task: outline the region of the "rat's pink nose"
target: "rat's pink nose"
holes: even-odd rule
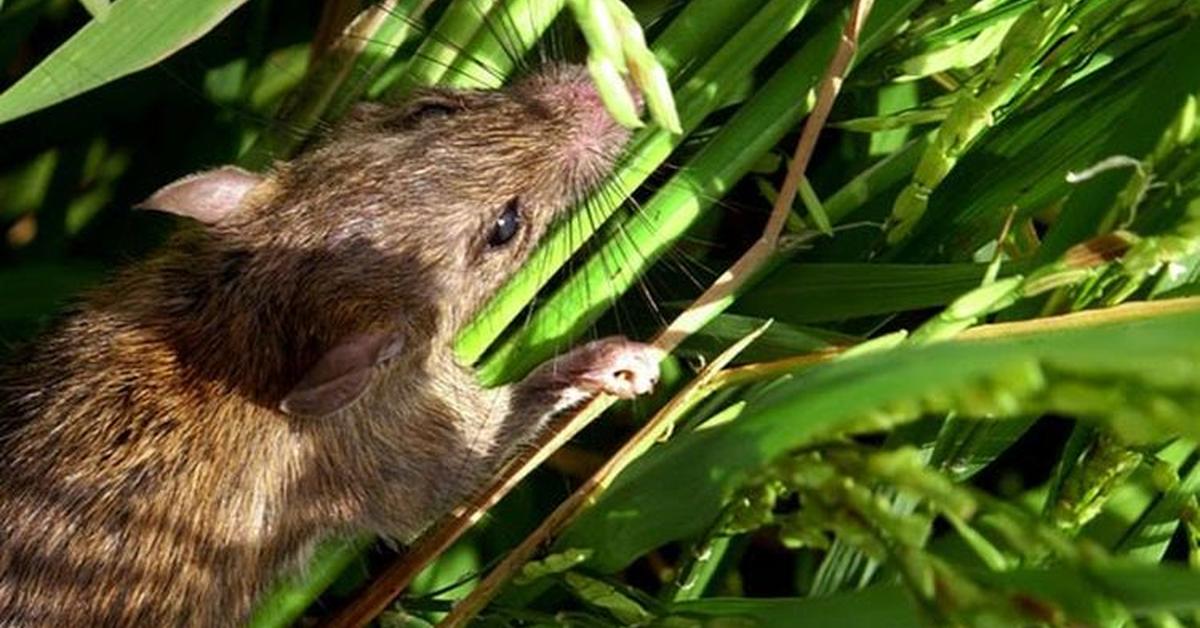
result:
[[[630,132],[610,115],[586,68],[578,65],[556,65],[545,69],[530,77],[517,86],[517,90],[526,97],[538,103],[553,123],[549,128],[556,139],[552,147],[564,169],[576,177],[581,173],[595,173],[607,171],[620,153],[629,138]],[[583,190],[596,182],[579,180],[576,187]],[[641,100],[639,95],[636,100],[640,108]]]
[[[527,81],[526,85],[532,96],[554,110],[572,109],[588,117],[596,115],[608,116],[606,107],[586,67],[573,64],[559,64],[546,69]],[[631,80],[625,81],[639,113],[644,109],[644,99],[640,91]]]
[[[603,100],[593,80],[583,67],[576,66],[583,73],[581,77],[576,78],[571,81],[568,88],[571,92],[571,96],[579,106],[606,108]],[[639,114],[643,111],[644,103],[644,98],[640,90],[631,79],[626,79],[626,88],[632,97],[636,108]]]

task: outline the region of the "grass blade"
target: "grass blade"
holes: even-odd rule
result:
[[[152,65],[201,37],[246,1],[244,0],[122,0],[112,5],[106,18],[92,20],[18,81],[0,95],[0,124],[55,104]]]

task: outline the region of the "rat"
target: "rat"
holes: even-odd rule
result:
[[[229,166],[190,175],[157,191],[142,206],[188,217],[159,253],[124,270],[90,295],[0,372],[0,626],[226,626],[244,623],[262,591],[283,572],[301,567],[315,545],[330,537],[369,532],[406,543],[485,483],[556,414],[603,392],[628,399],[650,391],[658,379],[659,350],[621,337],[599,339],[554,358],[514,384],[486,390],[451,351],[455,334],[525,260],[547,228],[610,173],[630,134],[607,114],[585,68],[554,64],[502,90],[425,89],[400,105],[361,104],[314,148],[259,175]]]

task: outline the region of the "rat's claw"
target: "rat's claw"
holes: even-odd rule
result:
[[[623,399],[629,399],[651,392],[659,379],[659,365],[664,353],[656,347],[617,336],[594,341],[578,349],[571,355],[573,382],[578,388],[591,393],[607,393]]]

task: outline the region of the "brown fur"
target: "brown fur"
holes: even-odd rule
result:
[[[428,92],[402,108],[364,106],[320,148],[276,168],[231,217],[213,226],[185,228],[159,255],[126,271],[0,373],[0,625],[234,625],[244,620],[256,595],[284,568],[297,563],[315,543],[332,535],[369,530],[406,541],[477,486],[552,412],[584,393],[607,389],[562,376],[612,366],[593,351],[571,354],[514,386],[484,391],[450,353],[451,339],[464,322],[524,260],[549,223],[606,173],[627,135],[605,116],[582,70],[559,66],[508,90],[496,92]],[[402,337],[403,353],[380,368],[364,397],[336,415],[310,419],[290,417],[278,410],[281,399],[321,354],[347,335],[380,328]],[[520,202],[524,226],[510,244],[492,251],[484,242],[494,220],[514,197]],[[451,105],[454,113],[427,109],[430,102]]]

